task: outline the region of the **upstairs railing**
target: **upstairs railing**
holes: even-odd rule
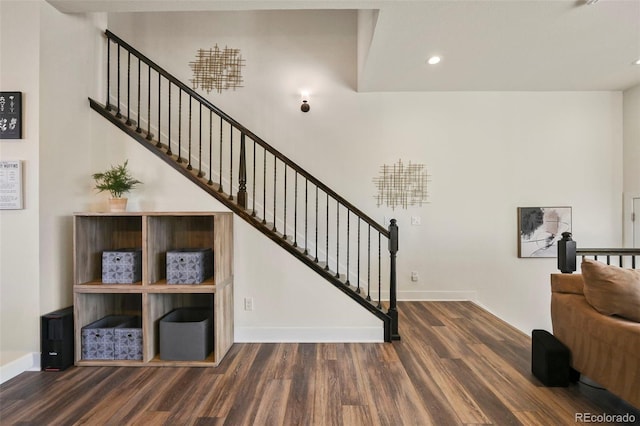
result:
[[[573,241],[571,232],[566,232],[562,234],[563,239],[558,242],[558,269],[563,273],[571,273],[577,270],[577,259],[593,258],[595,260],[604,261],[607,265],[616,264],[621,267],[636,269],[637,265],[636,259],[640,256],[640,248],[577,248],[576,241]]]
[[[389,293],[389,307],[385,314],[391,323],[391,338],[397,337],[395,254],[398,248],[396,220],[386,229],[273,147],[107,29],[107,76],[105,108],[147,140],[206,183],[221,200],[253,225],[278,236],[280,245],[295,248],[294,253],[317,270],[323,269],[326,275],[331,274],[333,283],[362,296],[371,310],[382,312],[382,294]],[[391,256],[382,256],[382,250],[386,244]]]

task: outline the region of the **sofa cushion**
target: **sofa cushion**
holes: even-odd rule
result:
[[[602,314],[609,315],[615,315],[635,321],[640,323],[640,270],[625,269],[614,265],[607,265],[601,262],[585,259],[581,266],[584,283],[584,293],[589,304]]]

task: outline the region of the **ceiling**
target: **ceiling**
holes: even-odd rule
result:
[[[405,0],[371,1],[365,0],[66,0],[46,0],[62,12],[118,12],[226,10],[337,9],[358,10],[358,91],[579,91],[624,90],[640,84],[640,66],[633,63],[640,58],[640,0],[600,0],[590,5],[584,0]],[[433,67],[425,62],[432,55],[441,55],[442,61]]]

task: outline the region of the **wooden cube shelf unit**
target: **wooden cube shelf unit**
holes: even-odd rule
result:
[[[233,213],[223,212],[125,212],[121,213],[74,213],[74,304],[75,326],[75,355],[76,365],[107,366],[217,366],[233,343]],[[213,312],[213,351],[204,361],[171,361],[159,359],[159,320],[173,309],[183,307],[205,307]],[[142,317],[143,357],[142,361],[124,360],[81,360],[81,328],[107,315],[136,315]],[[213,252],[213,276],[199,284],[166,284],[166,251],[179,248],[195,249],[210,248]],[[142,248],[142,281],[130,284],[107,284],[102,282],[102,253],[106,250],[115,250],[124,248]]]

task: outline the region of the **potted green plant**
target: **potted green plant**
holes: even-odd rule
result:
[[[128,160],[125,160],[123,164],[111,167],[107,170],[103,172],[95,173],[92,176],[96,183],[95,187],[99,192],[108,191],[111,195],[109,202],[111,212],[121,212],[126,210],[127,198],[121,197],[142,182],[132,177],[128,169]]]

